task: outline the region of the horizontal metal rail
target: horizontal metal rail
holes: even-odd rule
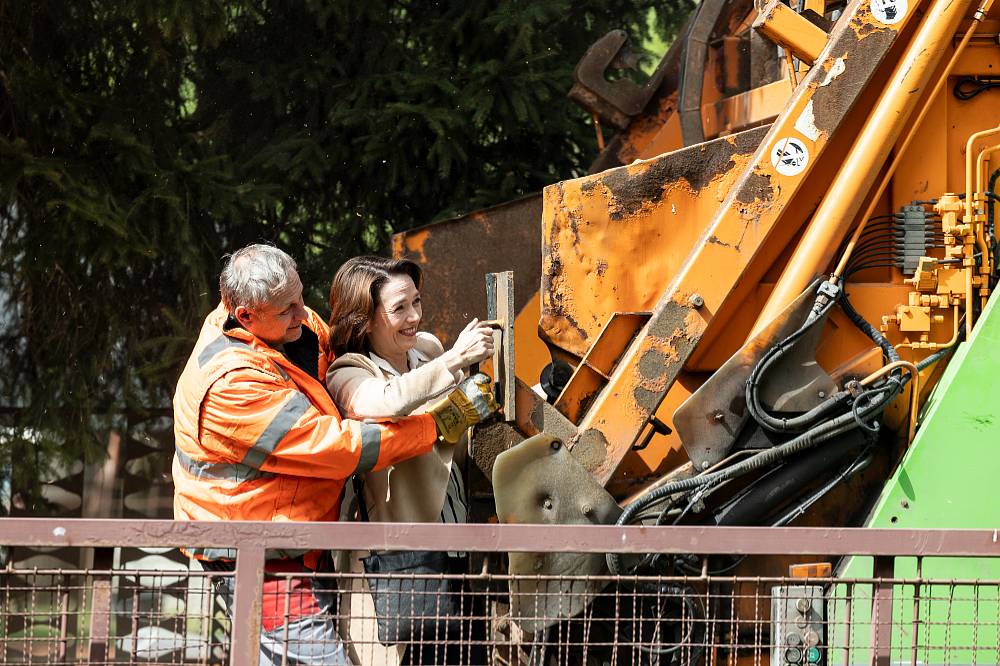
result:
[[[22,646],[56,645],[52,663],[72,663],[66,626],[87,626],[90,661],[105,664],[109,651],[129,649],[134,657],[155,628],[141,626],[139,608],[149,589],[159,589],[157,580],[180,576],[187,605],[211,606],[210,582],[235,577],[226,639],[214,633],[202,640],[200,663],[256,664],[260,651],[265,555],[271,549],[568,553],[648,553],[744,556],[767,555],[874,556],[874,570],[848,579],[813,579],[811,584],[825,586],[831,614],[823,628],[849,664],[862,650],[875,664],[897,659],[900,644],[930,652],[958,645],[984,664],[1000,654],[1000,620],[981,609],[1000,606],[1000,580],[930,580],[918,570],[916,578],[892,575],[895,557],[1000,559],[997,530],[924,530],[836,528],[676,527],[460,524],[210,522],[10,518],[0,520],[0,546],[94,548],[106,553],[116,547],[143,548],[216,547],[237,549],[235,572],[164,571],[106,566],[0,570],[0,624],[0,662],[4,661],[7,617],[30,624],[46,614],[63,618],[61,643],[21,637]],[[613,606],[612,625],[586,615],[579,626],[586,633],[599,626],[616,627],[606,644],[621,652],[610,663],[630,663],[629,652],[650,641],[665,650],[683,649],[731,655],[723,663],[735,663],[739,655],[750,655],[758,664],[773,647],[768,642],[772,586],[801,584],[801,579],[708,575],[676,579],[627,576],[552,577],[485,574],[457,577],[453,583],[483,587],[478,591],[466,587],[463,598],[493,604],[498,597],[512,609],[528,588],[536,601],[590,597],[608,585],[596,598]],[[558,663],[577,663],[569,653],[580,645],[605,646],[595,638],[546,638],[531,630],[519,644],[560,650]],[[965,609],[972,608],[972,635],[959,641],[950,634],[966,630],[947,610],[948,633],[938,637],[936,624],[925,618],[930,608]],[[276,574],[268,578],[333,577],[342,589],[366,585],[370,576],[354,574]],[[174,622],[174,626],[217,626],[220,615],[194,615],[185,621],[150,615],[149,622]],[[502,641],[464,636],[462,646],[497,649]],[[912,606],[912,629],[903,626],[893,603]],[[119,617],[123,596],[133,598],[130,620]],[[721,615],[713,618],[689,615],[696,610],[692,603]],[[480,619],[493,627],[499,618],[479,607]],[[687,627],[681,636],[662,634],[672,626]],[[681,615],[665,625],[665,608]],[[30,610],[12,615],[16,601]],[[131,627],[129,637],[121,637],[121,622]],[[569,632],[578,620],[568,620],[562,626]],[[460,663],[479,663],[467,654]]]
[[[752,555],[834,555],[998,557],[1000,553],[997,530],[892,529],[791,527],[787,528],[750,527],[521,525],[405,523],[195,522],[154,520],[66,519],[0,518],[0,545],[100,547],[127,545],[138,547],[228,547],[253,551],[265,549],[374,550],[438,550],[490,552],[655,553],[680,553]]]

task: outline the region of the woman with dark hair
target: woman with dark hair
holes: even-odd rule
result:
[[[330,342],[336,357],[326,376],[329,391],[345,419],[382,419],[400,417],[423,411],[428,402],[454,389],[465,376],[462,370],[493,355],[491,328],[475,319],[468,324],[448,351],[435,336],[418,330],[423,316],[419,289],[423,278],[419,266],[410,260],[364,256],[349,260],[335,273],[330,292]],[[465,457],[464,444],[452,445],[440,441],[433,451],[378,472],[364,474],[361,495],[369,520],[393,522],[466,522],[467,506],[459,458]],[[358,655],[362,663],[397,663],[402,656],[401,648],[384,653],[377,644],[373,628],[357,621],[349,630],[355,650],[369,654]],[[374,608],[361,579],[356,581],[349,617],[373,618]],[[360,572],[357,555],[351,555],[351,569]],[[452,566],[457,570],[461,562],[455,561]]]

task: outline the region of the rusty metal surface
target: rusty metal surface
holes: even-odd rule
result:
[[[709,37],[728,4],[727,0],[706,0],[700,4],[685,41],[685,58],[678,90],[678,112],[684,146],[692,146],[705,140],[704,130],[701,116],[702,101]]]
[[[497,324],[493,332],[494,352],[492,359],[494,388],[497,400],[503,410],[502,419],[508,423],[516,418],[515,389],[515,321],[517,314],[515,307],[514,284],[514,275],[511,270],[497,273],[488,273],[486,277],[487,317]]]
[[[233,605],[232,641],[234,647],[230,656],[230,666],[241,666],[255,663],[259,654],[260,634],[258,628],[260,624],[265,558],[265,551],[263,543],[246,542],[238,549],[235,573],[236,581]]]
[[[608,69],[637,69],[637,60],[630,50],[628,35],[624,30],[613,30],[600,38],[588,49],[575,68],[573,75],[575,83],[568,94],[569,98],[593,113],[597,114],[601,120],[618,129],[625,129],[633,117],[641,112],[660,83],[664,73],[663,68],[658,68],[642,87],[625,78],[613,81],[607,80]]]
[[[485,318],[485,300],[482,288],[484,274],[493,272],[514,271],[515,312],[520,312],[537,292],[540,279],[541,242],[540,238],[541,194],[536,194],[511,202],[393,235],[393,256],[405,256],[415,261],[425,270],[424,283],[421,290],[424,303],[423,329],[435,333],[447,346],[473,317]],[[474,252],[471,248],[490,248],[489,252]]]
[[[806,18],[778,0],[772,0],[755,20],[753,27],[774,42],[790,50],[793,55],[810,65],[817,59],[826,43],[828,36],[824,30],[816,26]]]
[[[649,312],[635,313],[614,312],[592,344],[554,404],[555,408],[572,422],[577,422],[588,402],[607,381],[609,375],[631,341],[650,317]]]
[[[493,485],[496,496],[497,517],[501,522],[585,526],[614,524],[622,511],[615,501],[571,454],[559,439],[546,434],[539,434],[498,457],[493,473]],[[607,573],[605,556],[601,554],[575,553],[515,552],[508,555],[508,573],[528,578],[520,585],[520,591],[530,593],[537,592],[537,582],[530,579],[537,576],[597,576]],[[540,598],[533,595],[518,595],[512,601],[512,608],[516,616],[540,612],[551,621],[532,621],[529,632],[545,629],[560,618],[575,616],[604,584],[567,582],[561,595],[555,594],[558,586],[544,583],[545,594]]]
[[[837,173],[806,231],[781,275],[761,314],[760,323],[769,319],[795,297],[816,273],[823,271],[844,239],[886,160],[925,90],[929,88],[937,67],[955,31],[973,5],[971,1],[938,0],[932,3],[907,48],[894,66],[891,78],[879,92],[878,100]],[[815,130],[821,130],[826,119],[814,110]],[[967,317],[967,326],[971,327],[972,317]],[[915,13],[912,7],[908,15]]]
[[[651,160],[547,187],[544,191],[542,301],[540,332],[546,340],[582,358],[613,313],[651,311],[670,278],[682,267],[692,245],[697,242],[703,223],[718,207],[718,195],[727,191],[767,133],[767,128],[758,128],[667,154]]]
[[[807,289],[794,303],[790,305],[757,336],[750,340],[737,352],[676,410],[673,419],[674,426],[695,469],[701,470],[717,463],[725,457],[748,418],[745,396],[745,386],[753,368],[767,350],[801,326],[812,307],[815,294]]]
[[[889,27],[875,21],[864,2],[852,2],[838,22],[822,58],[800,84],[782,115],[776,120],[710,222],[701,227],[690,252],[663,291],[650,320],[580,424],[580,433],[608,442],[605,454],[591,469],[600,482],[606,482],[639,436],[712,321],[713,314],[726,307],[745,274],[759,275],[766,267],[753,265],[754,259],[765,258],[768,263],[792,239],[810,212],[796,200],[831,139],[845,123],[848,112],[862,95],[901,29],[918,13],[915,6],[899,24]],[[572,229],[573,211],[582,208],[588,220],[614,218],[627,209],[628,197],[582,196],[578,205],[569,205],[562,193],[580,188],[572,181],[545,189],[544,225],[547,229]],[[782,153],[794,137],[810,157],[797,163],[795,171],[780,172],[771,155]],[[577,321],[577,330],[565,325],[559,333],[579,348],[583,326]],[[646,196],[637,206],[662,210],[662,201]],[[718,190],[706,187],[703,198],[718,196]],[[703,307],[694,307],[691,298],[699,294]],[[626,168],[642,174],[641,165]],[[848,141],[853,137],[837,136]]]
[[[15,546],[96,547],[125,544],[135,547],[160,547],[205,546],[238,547],[242,544],[263,544],[273,549],[442,550],[529,552],[544,550],[555,552],[654,552],[719,554],[736,553],[760,555],[790,553],[830,555],[896,555],[1000,557],[1000,546],[994,530],[961,530],[913,529],[714,527],[682,526],[671,527],[613,526],[530,525],[385,523],[284,523],[240,521],[226,523],[144,520],[54,519],[0,518],[0,544]]]

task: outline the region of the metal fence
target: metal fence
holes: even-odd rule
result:
[[[254,664],[258,657],[262,614],[288,615],[306,577],[340,589],[339,604],[329,609],[355,663],[487,664],[726,664],[1000,664],[1000,546],[993,531],[746,528],[356,524],[188,523],[147,521],[0,519],[0,545],[94,549],[93,567],[78,569],[9,566],[0,573],[0,664]],[[334,550],[462,551],[495,554],[481,572],[430,577],[393,575],[380,578],[396,585],[398,614],[380,633],[377,620],[363,593],[377,576],[355,573],[303,574],[295,572],[269,572],[265,586],[266,548],[294,548]],[[561,553],[603,553],[612,552],[684,555],[685,574],[666,576],[575,576],[513,575],[504,572],[505,552],[535,552],[542,559]],[[121,557],[123,550],[174,546],[237,547],[239,555],[234,571],[205,571],[196,565],[152,569],[141,559]],[[841,560],[842,573],[835,577],[746,576],[744,557],[780,563],[817,557]],[[279,625],[263,648],[295,652],[296,636]],[[394,645],[386,630],[412,633],[404,645]],[[941,577],[940,573],[973,572],[969,578]]]

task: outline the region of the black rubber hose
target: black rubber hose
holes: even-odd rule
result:
[[[803,487],[830,470],[840,466],[860,448],[865,445],[865,438],[858,433],[848,433],[829,444],[807,452],[768,473],[716,511],[707,524],[721,526],[742,526],[760,524],[761,520],[783,506],[801,492]]]
[[[619,526],[628,524],[632,517],[652,503],[673,494],[731,478],[759,469],[827,440],[856,427],[854,413],[848,413],[821,424],[806,432],[784,443],[763,451],[745,460],[718,471],[677,481],[657,488],[647,495],[632,502],[623,512],[615,524]],[[898,379],[890,376],[886,384],[874,390],[875,393],[888,392],[887,396],[881,400],[871,402],[860,410],[862,417],[881,411],[901,390],[902,386]],[[616,575],[621,573],[621,559],[619,553],[607,553],[608,568]]]
[[[884,355],[888,361],[890,363],[900,360],[900,356],[891,343],[872,325],[859,314],[853,307],[848,297],[845,289],[841,291],[839,300],[842,308],[851,321],[874,342],[882,349]]]
[[[818,411],[821,416],[831,410],[839,401],[832,397],[806,415],[788,418],[776,418],[769,415],[759,399],[758,390],[762,377],[795,342],[814,326],[823,321],[823,316],[835,305],[835,299],[829,299],[814,316],[810,315],[805,322],[795,332],[769,349],[752,370],[745,389],[745,399],[750,416],[762,427],[773,432],[800,432],[807,429],[817,418],[811,414]]]
[[[867,467],[874,457],[874,447],[868,447],[862,451],[854,461],[826,483],[800,502],[796,506],[772,523],[771,526],[776,527],[786,525],[796,518],[804,514],[806,510],[840,483]]]

